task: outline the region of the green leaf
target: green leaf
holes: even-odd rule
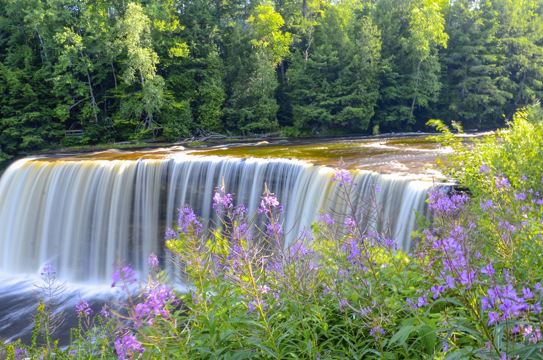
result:
[[[233,360],[241,360],[251,358],[255,356],[256,354],[256,353],[250,350],[245,350],[241,351],[238,351],[233,354],[230,359]]]
[[[427,325],[422,325],[419,330],[419,332],[422,344],[426,354],[431,355],[429,354],[433,354],[435,346],[437,339],[437,332],[431,327]]]
[[[389,344],[389,348],[398,341],[398,345],[404,345],[407,339],[411,333],[416,327],[412,325],[405,325],[401,327],[399,331],[395,333],[393,337],[390,340]]]

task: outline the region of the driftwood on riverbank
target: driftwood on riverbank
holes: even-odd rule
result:
[[[210,140],[221,140],[230,139],[234,140],[254,139],[258,139],[275,138],[281,136],[282,132],[269,133],[265,134],[260,134],[242,135],[236,136],[229,133],[226,135],[198,129],[197,135],[177,141],[175,144],[177,145],[186,144],[194,142],[204,142]]]

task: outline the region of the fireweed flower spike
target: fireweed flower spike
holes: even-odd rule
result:
[[[344,223],[345,227],[346,227],[352,230],[355,226],[356,224],[355,220],[349,217],[345,219]]]
[[[158,268],[159,264],[159,262],[157,256],[152,253],[151,254],[148,259],[148,266],[152,269]]]
[[[323,216],[319,216],[319,223],[323,223],[327,226],[331,226],[335,224],[335,222],[333,218],[327,213],[326,212]]]
[[[104,306],[100,312],[100,316],[104,319],[111,316],[111,315],[106,306]]]
[[[430,209],[436,213],[441,216],[450,215],[454,215],[464,209],[466,203],[469,202],[469,197],[464,194],[454,194],[450,197],[445,195],[442,191],[438,189],[430,193],[429,198],[429,205]]]
[[[219,191],[215,192],[213,199],[214,200],[213,209],[218,208],[216,207],[221,206],[227,209],[231,209],[233,206],[232,202],[233,200],[233,194],[227,194],[225,190],[224,179],[225,178],[222,178],[222,182]],[[217,210],[218,215],[220,212],[220,210]]]
[[[481,269],[481,273],[482,273],[488,276],[492,276],[495,272],[494,267],[493,269],[492,264],[491,262]]]
[[[28,350],[27,350],[23,348],[18,348],[14,350],[15,359],[20,360],[28,358],[29,356]]]
[[[349,184],[354,184],[354,182],[351,178],[351,173],[347,170],[343,169],[339,169],[341,170],[336,171],[332,180],[334,181],[338,181],[339,182],[339,186],[342,187]]]
[[[82,299],[79,299],[76,303],[76,313],[78,316],[79,317],[85,317],[89,316],[93,312],[86,300]]]
[[[271,209],[278,207],[280,213],[281,211],[282,213],[282,207],[279,207],[279,202],[277,198],[278,197],[275,197],[273,193],[269,192],[269,191],[266,184],[265,188],[265,192],[264,194],[265,196],[261,198],[261,202],[260,207],[258,211],[259,214],[269,211]]]
[[[139,358],[145,350],[140,342],[136,339],[135,335],[129,333],[125,333],[121,338],[117,339],[114,343],[117,354],[119,360],[130,360]]]
[[[177,302],[173,293],[167,285],[156,284],[152,288],[143,295],[144,301],[136,306],[134,313],[135,322],[133,327],[138,328],[144,324],[148,326],[153,325],[157,318],[160,317],[166,318],[168,316],[167,303],[175,303]]]
[[[180,230],[186,234],[188,234],[190,229],[192,229],[196,232],[200,232],[202,229],[202,225],[197,219],[197,217],[192,208],[186,205],[181,209],[179,209],[180,213],[178,223]]]
[[[490,168],[489,165],[482,165],[481,167],[480,165],[479,171],[480,175],[482,173],[486,173],[490,172]]]
[[[117,283],[121,282],[124,284],[120,287],[124,290],[130,285],[136,282],[136,277],[135,273],[131,267],[127,265],[124,266],[124,261],[120,261],[114,264],[114,269],[111,276],[113,280],[111,287],[116,287]]]
[[[50,277],[56,276],[56,270],[54,266],[50,263],[46,263],[42,270],[41,275],[43,277],[49,278]]]
[[[440,286],[435,286],[431,287],[431,291],[434,293],[433,298],[434,300],[438,298],[440,294],[441,293],[445,291],[445,289],[443,285],[438,285]]]
[[[385,330],[384,330],[379,326],[375,326],[377,327],[373,327],[370,331],[370,336],[375,336],[375,339],[378,340],[380,336],[384,335],[385,334]]]

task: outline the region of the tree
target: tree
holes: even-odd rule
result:
[[[541,3],[535,0],[522,0],[516,1],[496,0],[491,3],[496,19],[499,24],[498,34],[504,53],[503,65],[505,69],[502,80],[502,89],[512,94],[512,100],[506,108],[505,114],[509,119],[517,108],[526,106],[536,99],[540,99],[543,95],[543,20],[541,16]]]
[[[484,122],[489,123],[500,121],[504,104],[512,98],[511,94],[500,89],[500,82],[505,68],[499,62],[500,44],[496,36],[498,29],[498,24],[494,18],[486,15],[490,13],[489,4],[471,0],[460,0],[452,4],[446,14],[447,21],[446,30],[450,37],[449,47],[441,52],[441,62],[446,67],[445,80],[445,93],[439,105],[442,109],[438,116],[443,119],[461,121],[465,124],[471,124],[479,128]]]
[[[150,18],[144,14],[141,5],[134,3],[129,3],[123,18],[117,24],[117,37],[113,45],[121,51],[126,52],[126,58],[123,62],[123,70],[121,77],[125,85],[135,91],[124,96],[124,101],[121,108],[121,113],[125,116],[133,116],[139,121],[135,131],[143,133],[151,131],[154,135],[161,126],[156,120],[156,115],[164,105],[164,79],[156,73],[159,61],[158,54],[154,51],[150,35]]]
[[[233,83],[229,103],[231,107],[227,109],[228,122],[243,132],[272,132],[278,128],[277,113],[279,107],[275,98],[275,92],[279,84],[276,75],[276,67],[289,53],[289,47],[292,41],[290,33],[281,31],[284,22],[280,14],[276,13],[271,6],[258,6],[247,22],[251,27],[251,36],[252,52],[246,60],[241,63],[242,69]]]
[[[446,46],[448,36],[444,31],[444,20],[442,10],[442,5],[432,0],[380,0],[376,5],[373,15],[383,37],[383,49],[382,53],[383,63],[380,93],[381,97],[376,122],[409,129],[409,124],[415,124],[416,118],[415,111],[429,107],[431,103],[436,101],[441,89],[440,72],[441,68],[438,58],[438,49]]]
[[[294,133],[320,132],[334,126],[338,127],[357,128],[362,131],[368,128],[378,97],[378,78],[380,62],[380,34],[369,17],[364,17],[358,12],[343,11],[337,7],[329,6],[324,8],[322,18],[315,28],[313,44],[304,51],[299,51],[294,57],[290,68],[287,73],[293,105]]]

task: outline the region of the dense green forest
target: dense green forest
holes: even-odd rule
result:
[[[466,128],[493,127],[504,123],[516,110],[541,98],[543,91],[543,0],[250,0],[0,0],[0,158],[50,148],[160,137],[171,141],[194,134],[200,129],[222,133],[249,134],[282,131],[286,136],[371,132],[377,124],[381,131],[404,131],[421,129],[429,118],[461,121]],[[66,130],[83,130],[83,137],[66,137]]]

